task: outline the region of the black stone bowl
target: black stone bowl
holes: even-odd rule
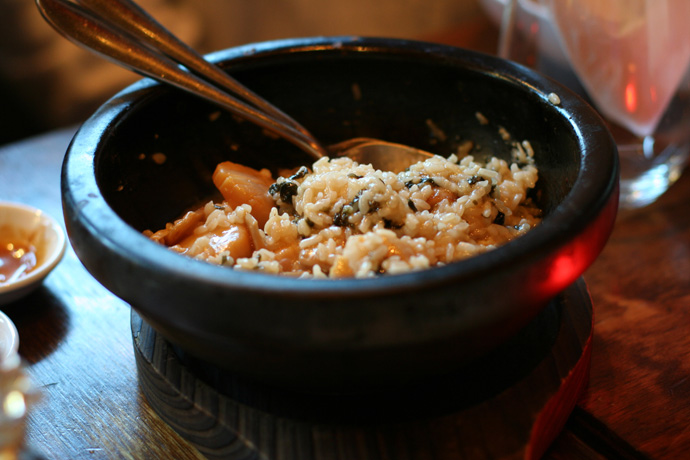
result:
[[[368,279],[312,280],[237,271],[186,258],[148,240],[141,231],[160,228],[214,193],[210,177],[217,163],[228,159],[254,167],[276,168],[311,163],[310,158],[289,143],[272,137],[206,102],[144,79],[107,101],[77,132],[67,152],[62,175],[63,205],[69,237],[79,258],[98,281],[127,302],[163,336],[186,353],[243,376],[274,384],[325,391],[347,391],[417,381],[461,368],[511,337],[567,286],[574,282],[599,254],[611,231],[617,210],[618,172],[616,147],[600,118],[586,103],[557,83],[507,61],[448,46],[399,40],[341,37],[277,41],[235,48],[210,55],[236,78],[296,118],[326,144],[364,135],[407,144],[446,155],[462,140],[473,139],[484,152],[506,157],[508,149],[498,132],[502,126],[516,138],[530,140],[541,175],[534,196],[546,213],[542,224],[524,236],[496,250],[465,261],[423,271]],[[560,105],[548,101],[550,92],[560,96]],[[477,111],[490,121],[486,126],[477,122]]]

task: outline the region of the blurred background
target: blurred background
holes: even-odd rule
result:
[[[483,0],[194,0],[137,0],[140,5],[185,41],[204,53],[252,42],[293,37],[328,35],[355,35],[418,39],[451,43],[464,27],[472,27],[472,20],[481,12]],[[32,0],[0,0],[0,145],[45,131],[81,122],[111,95],[137,79],[136,75],[91,54],[63,38],[44,21]],[[492,44],[487,44],[486,49],[494,49]]]

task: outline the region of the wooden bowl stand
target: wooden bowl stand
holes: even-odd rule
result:
[[[411,386],[355,395],[329,395],[297,392],[249,382],[188,356],[161,337],[133,309],[132,331],[139,382],[145,397],[161,418],[209,459],[352,460],[538,459],[562,429],[588,381],[591,356],[593,315],[591,302],[585,282],[581,279],[566,290],[513,339],[477,362],[465,367],[458,373]]]

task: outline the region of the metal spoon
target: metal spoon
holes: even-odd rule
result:
[[[121,66],[140,74],[174,86],[220,105],[233,113],[282,137],[302,149],[316,159],[326,156],[347,156],[361,163],[370,163],[381,170],[400,171],[433,155],[411,147],[369,138],[359,138],[346,141],[327,147],[322,146],[308,130],[277,108],[235,80],[219,67],[210,62],[176,37],[131,0],[36,0],[37,6],[46,21],[68,39]]]

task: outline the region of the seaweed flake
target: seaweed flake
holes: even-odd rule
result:
[[[294,182],[290,181],[282,181],[284,182],[276,183],[272,184],[269,188],[269,194],[274,195],[279,194],[281,200],[286,203],[291,203],[292,197],[297,194],[298,188],[298,184]]]
[[[349,218],[354,212],[354,208],[350,205],[344,205],[341,210],[334,215],[333,220],[333,224],[340,227],[350,227],[354,226],[349,222]]]
[[[359,211],[359,201],[363,193],[363,190],[360,190],[354,198],[349,204],[349,206],[351,206],[353,210],[353,212],[355,212]]]
[[[433,186],[438,186],[438,185],[433,178],[429,177],[422,177],[417,183],[413,180],[409,181],[405,183],[405,187],[409,189],[413,186],[416,185],[429,184]]]
[[[306,175],[309,171],[307,167],[303,166],[301,166],[296,173],[289,177],[289,180],[293,181],[305,177]]]
[[[340,211],[335,214],[333,220],[333,224],[338,226],[345,227],[354,227],[348,220],[351,215],[359,211],[359,201],[363,193],[363,190],[360,190],[350,203],[343,206]]]
[[[493,222],[495,224],[500,225],[504,225],[505,221],[505,214],[502,212],[498,211],[498,212]]]
[[[387,229],[399,229],[403,227],[403,224],[397,224],[395,223],[391,220],[387,218],[383,218],[384,226]]]
[[[375,201],[370,201],[368,202],[369,208],[367,214],[370,214],[375,212],[381,209],[381,205],[379,202]]]

